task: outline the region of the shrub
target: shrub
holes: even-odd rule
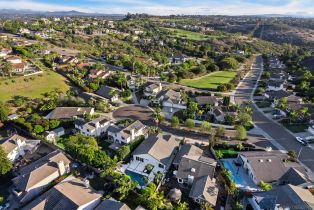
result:
[[[195,127],[195,121],[192,119],[186,119],[185,124],[187,127],[191,129]]]
[[[179,125],[179,121],[178,117],[174,116],[173,116],[171,120],[171,126],[173,127],[177,127]]]

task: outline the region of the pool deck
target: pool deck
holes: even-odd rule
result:
[[[231,170],[227,167],[225,167],[226,169],[231,171],[234,177],[235,175],[236,179],[240,179],[241,180],[240,182],[242,183],[237,183],[237,180],[234,180],[235,183],[238,188],[243,190],[246,191],[259,191],[262,189],[254,183],[251,178],[243,167],[239,167],[234,164],[234,161],[237,159],[224,159],[223,162],[228,162],[232,169]]]

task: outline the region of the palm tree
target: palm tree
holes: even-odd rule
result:
[[[4,62],[1,67],[3,72],[4,73],[10,76],[11,78],[12,74],[12,73],[14,69],[13,64],[9,62]]]

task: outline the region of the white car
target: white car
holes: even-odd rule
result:
[[[296,137],[296,140],[300,143],[305,146],[306,144],[307,146],[307,143],[304,139],[300,137]]]

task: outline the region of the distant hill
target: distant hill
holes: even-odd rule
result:
[[[0,15],[24,15],[43,16],[51,17],[56,16],[61,17],[68,16],[66,17],[73,16],[71,17],[77,16],[75,17],[82,16],[90,17],[95,16],[93,17],[102,16],[109,16],[122,17],[126,15],[122,14],[111,14],[93,13],[86,13],[73,10],[71,11],[56,11],[52,12],[46,11],[42,11],[24,10],[6,9],[0,9]]]

